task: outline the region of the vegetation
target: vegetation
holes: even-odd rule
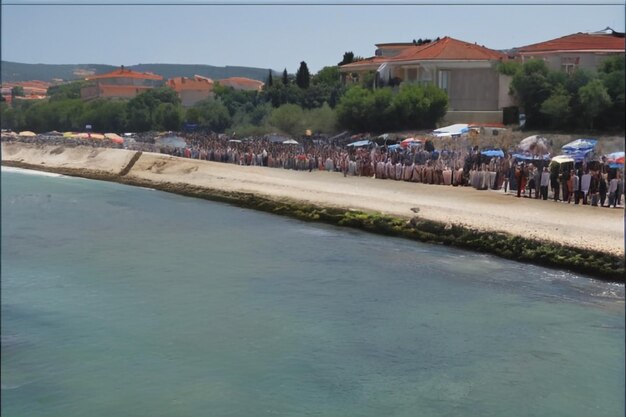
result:
[[[380,132],[390,130],[425,128],[432,128],[445,115],[447,104],[447,96],[444,91],[432,85],[423,86],[412,84],[405,84],[396,92],[388,87],[372,90],[357,86],[351,87],[341,99],[337,107],[337,114],[340,125],[346,128],[358,131],[367,131]]]
[[[497,69],[503,74],[512,75],[511,91],[526,115],[528,128],[535,129],[547,128],[560,129],[624,129],[624,80],[625,72],[624,55],[608,58],[602,63],[597,72],[580,69],[569,75],[562,72],[550,70],[543,60],[532,60],[522,64],[511,62],[500,64]]]

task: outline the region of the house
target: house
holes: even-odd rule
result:
[[[496,64],[509,59],[505,54],[479,45],[462,41],[449,37],[444,37],[438,40],[422,44],[403,43],[391,44],[378,44],[375,56],[364,60],[342,65],[340,70],[346,83],[360,79],[367,73],[375,72],[378,86],[401,83],[434,84],[446,91],[448,95],[448,111],[445,118],[446,123],[503,123],[502,112],[503,108],[513,105],[512,99],[508,94],[511,77],[496,72]]]
[[[563,71],[567,73],[572,73],[577,69],[596,70],[602,61],[610,56],[625,54],[625,42],[624,33],[617,32],[608,27],[603,31],[587,33],[577,33],[538,43],[517,48],[517,59],[523,62],[533,59],[541,59],[545,61],[550,69]]]
[[[260,81],[243,77],[229,77],[231,78],[222,79],[218,81],[220,85],[234,88],[236,90],[257,91],[261,91],[264,85],[264,83]]]
[[[145,73],[133,71],[125,68],[122,66],[118,69],[108,73],[89,76],[84,79],[89,82],[85,87],[81,88],[81,99],[88,100],[99,98],[128,99],[132,98],[144,91],[163,85],[163,77],[152,73]]]
[[[5,102],[11,104],[13,100],[12,92],[14,87],[21,87],[23,91],[23,96],[18,96],[14,98],[17,100],[41,100],[47,98],[47,90],[53,84],[43,81],[33,80],[31,81],[9,82],[0,84],[0,87],[2,96]]]
[[[207,99],[213,95],[213,87],[214,83],[212,79],[196,75],[192,78],[184,77],[177,77],[170,79],[166,82],[166,85],[176,91],[184,107],[190,107],[200,101]]]

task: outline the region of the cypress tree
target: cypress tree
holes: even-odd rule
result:
[[[267,85],[268,87],[272,87],[273,85],[273,78],[272,71],[270,68],[269,73],[268,79],[267,81]]]
[[[298,70],[296,74],[296,82],[299,87],[303,89],[307,89],[309,87],[310,83],[310,73],[307,66],[306,62],[302,61]]]
[[[286,68],[285,68],[283,72],[282,79],[283,84],[286,86],[287,86],[289,82],[288,75]]]

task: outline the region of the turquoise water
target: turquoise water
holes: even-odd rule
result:
[[[449,248],[384,237],[318,224],[311,224],[221,204],[139,188],[75,178],[30,175],[2,170],[2,416],[475,416],[624,416],[624,286]]]

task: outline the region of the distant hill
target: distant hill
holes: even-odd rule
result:
[[[82,79],[89,75],[106,73],[115,70],[117,66],[97,64],[65,64],[61,65],[43,64],[30,64],[1,61],[1,78],[2,82],[38,80],[51,82],[55,79],[61,79],[67,81]],[[231,77],[245,77],[265,82],[268,76],[268,69],[249,67],[228,66],[222,67],[207,65],[163,64],[139,64],[126,67],[133,70],[144,72],[152,72],[162,76],[166,79],[181,76],[190,77],[194,75],[199,75],[216,80]],[[273,71],[273,75],[280,76],[279,72]]]

